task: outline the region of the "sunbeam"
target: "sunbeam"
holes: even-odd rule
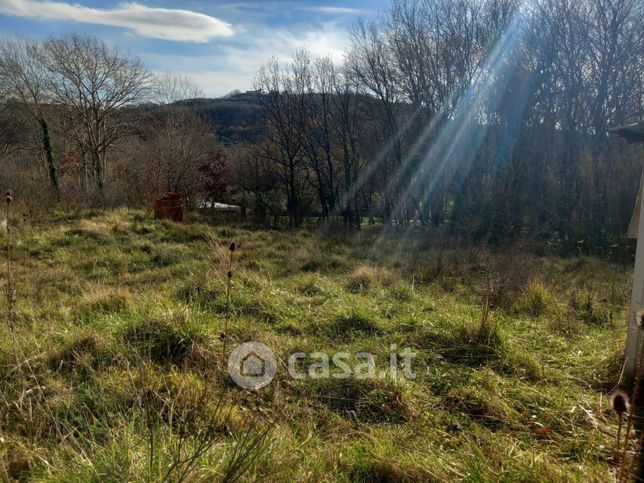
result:
[[[486,112],[495,113],[504,104],[511,106],[510,113],[512,118],[520,118],[523,114],[530,91],[530,79],[523,79],[519,86],[519,92],[511,92],[516,74],[516,65],[513,61],[518,49],[524,48],[526,39],[532,26],[535,5],[527,2],[519,8],[506,29],[501,35],[476,71],[470,84],[457,103],[455,108],[426,150],[414,180],[406,186],[394,209],[394,213],[400,211],[409,200],[421,198],[420,206],[426,206],[437,189],[448,169],[457,170],[463,178],[478,150],[486,138],[488,126],[493,120],[487,118]],[[410,154],[422,147],[430,133],[434,130],[436,121],[432,121],[414,142]],[[396,228],[393,223],[384,225],[376,241],[373,250],[378,252],[380,243]],[[393,256],[402,250],[411,228],[407,227],[397,246]],[[516,139],[517,122],[510,122],[515,131],[507,135],[508,140]],[[507,153],[509,149],[508,143],[502,143],[497,148],[498,153]],[[497,156],[501,161],[506,156]],[[434,119],[440,118],[440,112]],[[399,170],[405,169],[402,165]]]

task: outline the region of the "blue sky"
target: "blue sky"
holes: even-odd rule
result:
[[[220,96],[234,89],[246,90],[252,88],[253,77],[259,67],[273,54],[286,61],[296,48],[305,46],[314,54],[327,54],[339,61],[348,42],[350,27],[359,19],[373,16],[386,5],[386,0],[320,0],[186,0],[182,2],[163,0],[114,1],[110,0],[0,0],[0,34],[37,38],[74,32],[94,34],[138,56],[156,73],[175,72],[190,76],[208,96]]]

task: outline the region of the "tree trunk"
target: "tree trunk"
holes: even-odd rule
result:
[[[42,132],[42,146],[48,170],[49,180],[58,200],[60,197],[58,171],[53,157],[49,132],[48,125],[45,119],[43,117],[39,120]]]

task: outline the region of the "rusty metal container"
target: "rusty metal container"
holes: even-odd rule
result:
[[[177,222],[183,221],[184,207],[183,201],[178,193],[168,193],[163,197],[155,200],[153,204],[155,219],[168,219]]]

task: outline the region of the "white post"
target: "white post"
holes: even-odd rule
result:
[[[633,382],[636,375],[638,363],[638,357],[642,341],[643,330],[639,327],[636,319],[638,314],[644,307],[644,209],[641,209],[641,205],[644,201],[644,178],[642,178],[636,208],[632,222],[638,221],[637,238],[633,285],[626,344],[624,376],[629,385]]]

